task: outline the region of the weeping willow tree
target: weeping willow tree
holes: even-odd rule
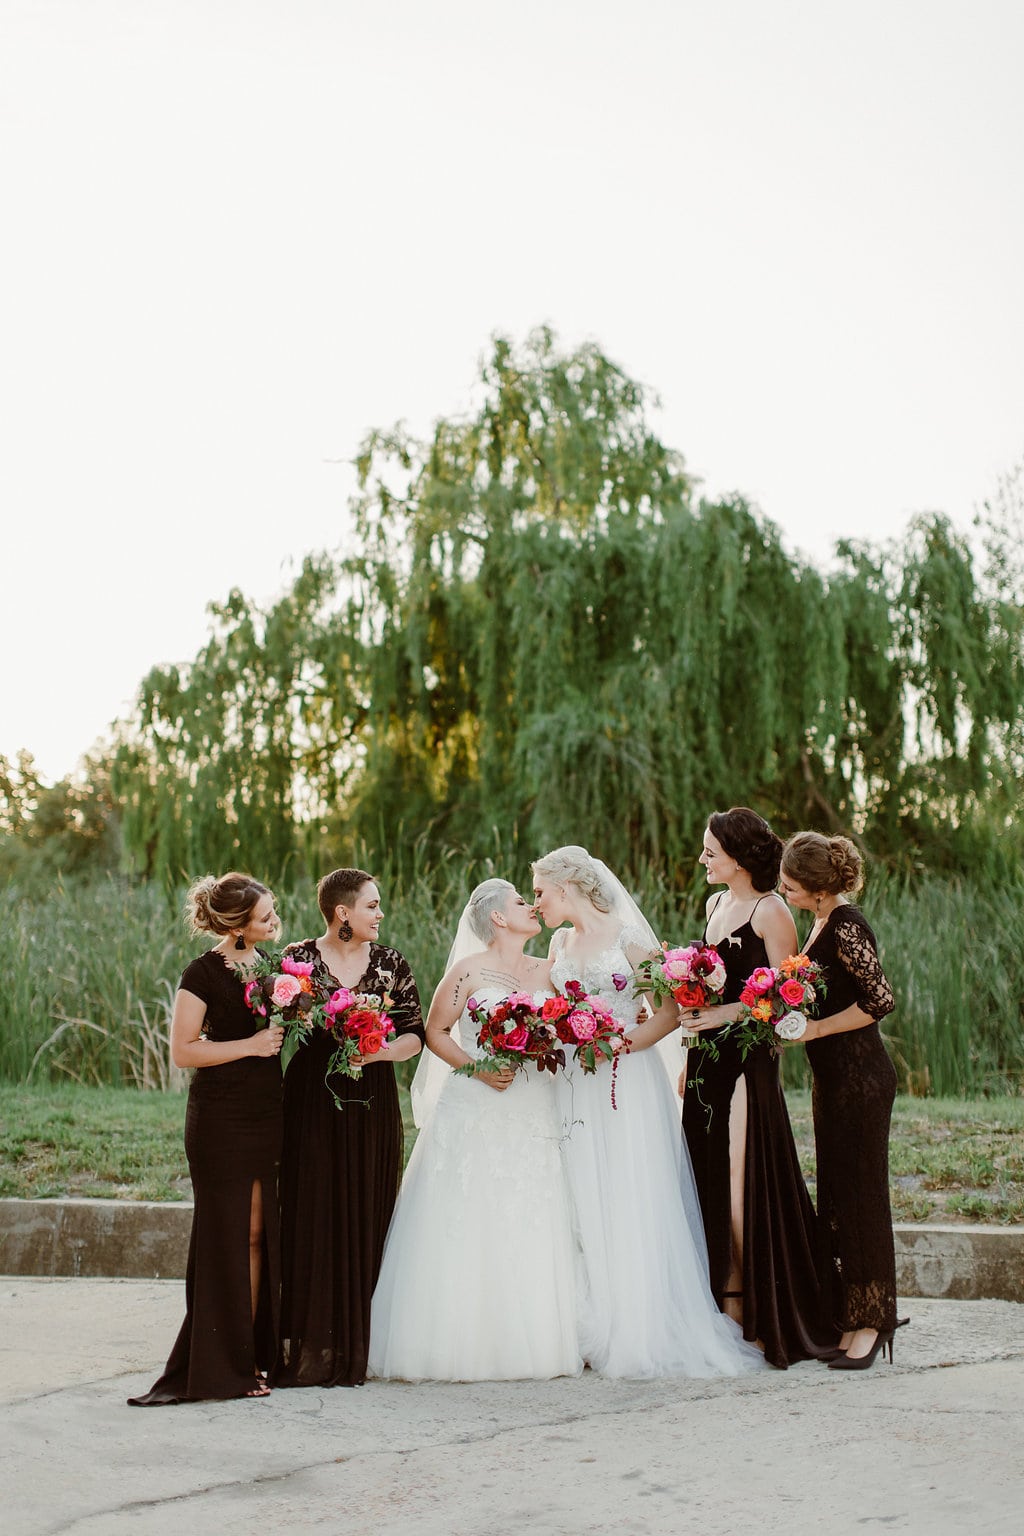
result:
[[[901,547],[841,543],[827,575],[787,552],[775,528],[740,499],[698,500],[682,459],[651,431],[652,397],[591,345],[566,355],[543,329],[519,347],[499,337],[482,369],[478,409],[463,420],[441,420],[426,443],[400,429],[372,433],[360,450],[352,538],[338,557],[308,559],[291,590],[264,614],[236,593],[214,613],[214,634],[192,665],[151,672],[118,750],[114,784],[122,803],[126,845],[144,870],[172,874],[238,860],[271,872],[325,840],[336,860],[355,844],[400,850],[423,840],[476,853],[515,837],[529,853],[562,841],[584,841],[624,868],[651,861],[689,871],[708,811],[741,801],[757,805],[784,831],[803,825],[852,830],[883,856],[943,864],[965,857],[964,829],[983,825],[995,850],[1017,805],[1023,684],[1020,598],[1007,594],[992,556],[989,585],[976,578],[970,549],[943,518],[920,519]]]

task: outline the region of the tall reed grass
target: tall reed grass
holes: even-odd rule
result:
[[[184,889],[175,892],[108,879],[58,885],[44,894],[28,895],[12,885],[0,890],[0,1080],[14,1082],[56,1080],[162,1088],[180,1086],[184,1077],[168,1066],[167,1037],[173,996],[181,969],[208,941],[190,939],[181,918]],[[882,1025],[905,1093],[961,1096],[1024,1092],[1024,879],[998,890],[926,876],[912,882],[876,875],[863,901],[897,997],[897,1011]],[[410,961],[426,1006],[443,969],[458,915],[474,882],[491,874],[504,874],[529,891],[529,865],[513,848],[468,867],[455,852],[434,857],[423,847],[402,852],[402,873],[387,859],[366,862],[380,881],[385,917],[382,940],[398,947]],[[655,867],[639,871],[632,890],[660,935],[676,943],[695,937],[702,931],[704,886],[678,892]],[[312,881],[277,890],[287,941],[321,932],[322,925]],[[785,1052],[786,1081],[795,1087],[807,1081],[805,1057],[796,1049]]]

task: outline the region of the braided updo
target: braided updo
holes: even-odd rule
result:
[[[553,850],[532,864],[533,873],[547,877],[562,885],[573,885],[599,912],[609,913],[613,906],[613,893],[609,891],[591,856],[585,848],[577,845],[569,845]]]
[[[727,855],[749,874],[756,891],[765,892],[773,891],[778,881],[783,847],[782,841],[759,814],[747,807],[734,807],[725,812],[715,812],[709,818],[708,827]]]
[[[826,837],[814,832],[800,832],[787,841],[782,853],[782,870],[809,893],[836,895],[854,892],[860,888],[863,878],[863,860],[855,845],[845,836]]]

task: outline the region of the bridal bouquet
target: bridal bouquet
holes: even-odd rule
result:
[[[586,993],[580,981],[570,980],[565,983],[564,991],[546,1000],[542,1012],[562,1043],[573,1047],[573,1058],[584,1073],[595,1074],[601,1059],[612,1062],[611,1093],[613,1108],[617,1108],[615,1093],[619,1057],[615,1047],[625,1042],[628,1050],[628,1036],[609,1008],[599,998]]]
[[[358,993],[342,986],[329,995],[323,1003],[323,1026],[334,1033],[337,1045],[328,1063],[325,1080],[336,1072],[357,1080],[362,1074],[362,1064],[353,1059],[377,1056],[384,1045],[391,1043],[398,1037],[394,1025],[386,1010],[390,1005],[390,999],[376,994]]]
[[[671,949],[663,945],[663,955],[639,963],[635,970],[634,995],[650,991],[658,1003],[671,996],[682,1009],[707,1008],[720,1002],[726,979],[726,969],[719,953],[713,946],[699,942]],[[688,1049],[696,1045],[717,1059],[718,1052],[714,1042],[701,1034],[687,1034],[684,1027],[683,1043]]]
[[[303,1041],[307,1038],[313,1026],[320,1021],[316,986],[312,979],[312,963],[296,961],[286,953],[267,952],[258,956],[244,990],[245,1003],[253,1014],[268,1026],[276,1025],[284,1027],[286,1034],[294,1034]]]
[[[767,1044],[776,1055],[784,1042],[800,1040],[806,1031],[809,1016],[815,1012],[819,999],[824,997],[826,990],[821,967],[803,954],[786,958],[777,968],[759,967],[747,979],[740,997],[742,1010],[737,1022],[726,1026],[739,1045],[743,1060],[755,1046]]]
[[[484,1055],[453,1070],[456,1074],[470,1076],[502,1066],[516,1071],[525,1069],[530,1062],[535,1063],[538,1071],[547,1070],[554,1073],[565,1064],[565,1052],[559,1048],[559,1037],[545,1011],[551,999],[542,999],[525,992],[516,992],[489,1009],[472,996],[465,1009],[477,1029],[477,1043]]]

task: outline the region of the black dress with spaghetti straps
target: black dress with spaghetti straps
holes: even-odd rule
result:
[[[698,1049],[688,1051],[683,1127],[693,1167],[708,1247],[711,1289],[720,1307],[727,1284],[732,1248],[729,1118],[734,1093],[741,1076],[745,1082],[747,1102],[743,1216],[743,1330],[745,1338],[762,1344],[767,1362],[779,1368],[826,1353],[837,1341],[837,1333],[828,1316],[817,1260],[816,1216],[801,1170],[780,1080],[780,1061],[767,1046],[754,1049],[742,1060],[738,1046],[723,1029],[709,1032],[719,1051],[717,1061]],[[747,921],[716,944],[728,974],[722,1001],[737,1002],[745,980],[757,967],[769,965],[765,943],[753,928],[753,911]]]

